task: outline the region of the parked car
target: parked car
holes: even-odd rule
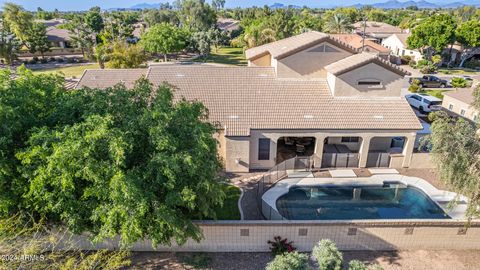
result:
[[[433,111],[440,110],[442,101],[441,99],[425,94],[409,94],[411,95],[406,95],[406,98],[409,104],[423,113],[425,112],[429,112]]]
[[[447,87],[448,83],[446,80],[438,78],[438,77],[430,75],[426,75],[422,77],[413,78],[413,77],[408,80],[410,81],[408,82],[413,83],[414,80],[419,80],[419,86],[424,87],[440,88],[444,88]]]

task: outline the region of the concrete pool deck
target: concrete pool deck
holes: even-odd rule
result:
[[[367,185],[383,185],[384,181],[391,182],[399,182],[407,186],[411,186],[419,189],[427,195],[446,213],[454,220],[465,220],[465,214],[467,206],[467,198],[452,192],[438,189],[425,180],[417,177],[413,177],[396,174],[380,174],[369,177],[347,178],[314,178],[310,177],[302,178],[294,178],[290,177],[280,181],[273,187],[268,190],[262,197],[262,210],[266,206],[280,215],[276,206],[276,202],[279,197],[287,193],[292,186],[334,186]],[[449,207],[450,202],[457,200],[457,203]]]

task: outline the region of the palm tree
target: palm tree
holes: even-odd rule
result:
[[[349,19],[345,14],[341,13],[334,13],[329,19],[326,26],[327,32],[332,33],[346,33],[353,29],[353,28]]]

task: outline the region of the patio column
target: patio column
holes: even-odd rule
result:
[[[410,167],[411,160],[413,152],[416,136],[415,134],[410,134],[410,135],[405,137],[405,143],[403,151],[404,161],[403,159],[402,167],[406,168]]]
[[[367,136],[366,137],[362,137],[362,142],[361,146],[359,150],[359,167],[361,168],[365,168],[367,165],[367,161],[369,152],[371,137]]]
[[[321,168],[322,161],[323,155],[324,141],[326,137],[327,136],[316,136],[315,139],[314,161],[314,167],[317,168]]]

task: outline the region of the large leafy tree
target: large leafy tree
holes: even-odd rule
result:
[[[66,91],[61,87],[61,77],[37,76],[27,72],[19,75],[17,80],[10,80],[8,71],[2,71],[0,78],[0,121],[0,205],[2,219],[16,213],[28,211],[36,217],[44,217],[50,222],[64,225],[74,233],[91,232],[95,240],[120,235],[124,245],[148,238],[155,244],[168,244],[173,240],[182,245],[188,238],[199,240],[202,234],[191,220],[214,216],[213,207],[222,202],[224,195],[220,187],[219,176],[221,164],[217,155],[217,142],[213,137],[216,127],[208,122],[207,110],[201,103],[182,100],[174,102],[171,88],[165,85],[155,88],[146,80],[140,80],[131,91],[121,85],[103,90],[89,89]]]
[[[50,50],[50,43],[47,38],[46,30],[46,26],[42,23],[38,23],[34,22],[29,29],[26,29],[25,33],[26,31],[27,36],[24,43],[31,53],[40,52],[41,56],[44,57],[44,53]]]
[[[455,40],[455,32],[457,25],[455,19],[451,16],[447,14],[438,14],[429,17],[421,22],[418,26],[414,28],[411,35],[407,38],[407,43],[410,48],[414,48],[419,49],[425,52],[424,48],[428,47],[432,48],[435,52],[440,53],[446,47],[450,44],[453,44]]]
[[[116,41],[107,49],[107,53],[106,57],[108,61],[106,64],[106,67],[119,69],[120,68],[138,68],[145,63],[146,59],[145,53],[141,47],[137,45],[127,43],[123,41]],[[99,51],[97,55],[98,57],[102,57],[102,48],[98,47],[97,48]]]
[[[176,4],[180,6],[179,17],[180,15],[180,21],[183,27],[187,27],[192,30],[200,30],[207,31],[215,25],[217,21],[216,11],[208,4],[203,0],[178,0],[180,1]]]
[[[475,55],[480,52],[480,22],[477,20],[470,20],[459,25],[459,26],[456,30],[456,36],[457,40],[464,48],[461,57],[461,61],[459,65],[461,68],[465,62],[465,61],[469,59]]]
[[[462,118],[455,120],[452,119],[444,113],[438,113],[434,116],[435,120],[431,126],[432,132],[430,139],[432,146],[431,152],[439,170],[440,177],[452,190],[468,197],[469,201],[467,212],[468,218],[478,218],[480,215],[480,134],[478,129],[478,125],[473,124]],[[473,105],[480,111],[480,86],[475,91],[475,101]]]
[[[3,58],[6,65],[13,65],[14,62],[17,57],[17,54],[20,48],[21,44],[21,43],[16,37],[13,32],[9,31],[4,25],[3,19],[1,22],[0,20],[0,58]]]
[[[167,23],[162,23],[156,25],[151,28],[145,33],[141,37],[140,45],[144,47],[146,51],[151,53],[158,54],[162,54],[164,57],[164,61],[167,61],[167,54],[181,51],[183,49],[186,47],[186,43],[188,36],[186,31]]]
[[[20,6],[12,3],[6,3],[3,7],[3,11],[2,15],[5,23],[5,27],[13,32],[17,38],[23,42],[28,38],[28,34],[24,31],[27,29],[30,29],[33,23],[33,15],[25,10]]]

